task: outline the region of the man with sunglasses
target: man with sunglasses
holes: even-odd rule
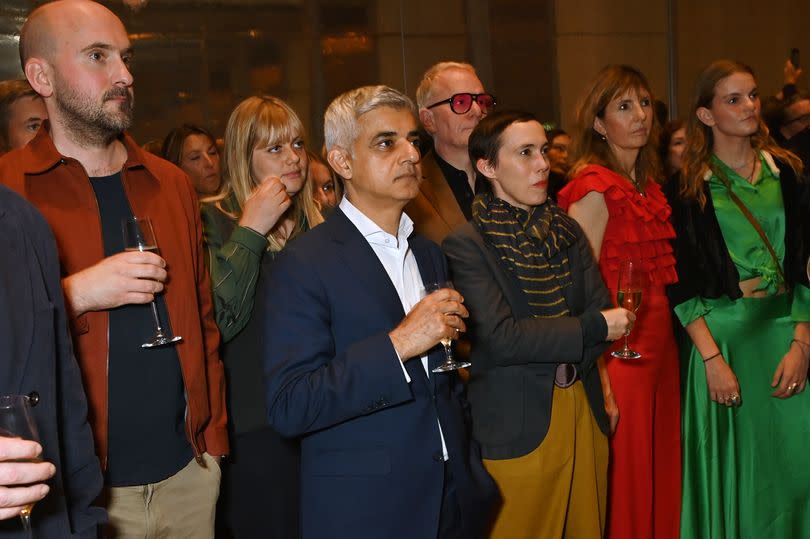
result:
[[[472,65],[466,63],[452,62],[441,62],[427,69],[415,93],[422,127],[433,137],[434,149],[422,158],[422,181],[419,194],[405,209],[415,224],[415,230],[439,244],[451,231],[471,219],[471,205],[476,194],[488,188],[485,182],[476,180],[475,170],[468,154],[468,137],[480,121],[496,104],[495,97],[485,91]]]

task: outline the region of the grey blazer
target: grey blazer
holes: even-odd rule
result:
[[[515,276],[501,264],[495,251],[487,245],[475,225],[471,221],[449,235],[443,244],[455,286],[462,294],[470,314],[468,325],[472,340],[471,377],[468,388],[468,399],[472,407],[473,434],[481,445],[483,458],[508,459],[528,454],[542,443],[549,428],[556,366],[560,363],[576,364],[595,418],[602,431],[607,434],[609,428],[598,371],[594,362],[606,348],[607,325],[600,311],[613,306],[584,233],[579,229],[577,242],[567,250],[573,283],[563,291],[572,316],[550,319],[532,318],[527,300]]]

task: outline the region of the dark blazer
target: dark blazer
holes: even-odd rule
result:
[[[468,325],[472,340],[471,377],[468,387],[468,396],[472,410],[474,437],[480,442],[483,458],[506,459],[528,454],[544,440],[549,427],[556,365],[560,363],[576,363],[595,418],[602,431],[607,434],[609,429],[598,371],[593,365],[606,346],[607,325],[600,311],[613,306],[585,236],[580,228],[577,242],[567,250],[573,283],[563,291],[571,316],[549,319],[531,318],[528,303],[516,277],[502,266],[498,255],[485,241],[471,221],[447,237],[442,246],[448,258],[455,286],[462,294],[470,314]]]
[[[447,463],[456,483],[464,527],[459,536],[474,538],[482,536],[496,493],[494,484],[482,466],[479,451],[469,435],[467,405],[457,373],[427,376],[418,357],[404,363],[412,382],[407,384],[401,365],[388,334],[405,317],[399,297],[386,272],[367,241],[340,209],[336,209],[325,222],[289,244],[276,259],[268,280],[264,362],[270,424],[285,436],[302,436],[302,529],[304,538],[399,539],[436,538],[442,497],[444,467],[437,418],[441,424],[450,459]],[[445,261],[438,247],[415,234],[408,240],[425,283],[446,278]],[[431,367],[443,361],[439,346],[428,355]]]
[[[464,224],[467,220],[453,192],[435,158],[434,153],[430,152],[421,159],[420,166],[422,173],[422,180],[419,194],[405,207],[405,211],[414,222],[414,230],[418,233],[440,245],[445,237],[453,230]]]
[[[38,395],[39,399],[33,411],[44,452],[42,457],[56,466],[56,475],[49,482],[51,489],[45,499],[36,504],[32,517],[35,537],[51,539],[78,537],[96,538],[98,525],[106,520],[105,510],[91,505],[102,488],[102,478],[87,417],[87,405],[78,366],[72,352],[60,279],[60,273],[54,238],[43,217],[19,196],[0,185],[0,252],[5,260],[0,265],[0,395]],[[19,519],[0,522],[0,538],[24,537]]]

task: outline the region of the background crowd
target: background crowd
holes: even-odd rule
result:
[[[628,65],[609,65],[584,84],[574,125],[547,130],[537,117],[496,100],[467,62],[443,61],[426,70],[412,100],[397,89],[369,85],[336,96],[324,114],[324,147],[312,148],[297,112],[275,96],[251,96],[234,106],[220,140],[203,126],[185,124],[141,148],[127,133],[134,120],[132,48],[122,22],[104,6],[87,0],[59,0],[32,11],[19,37],[24,80],[0,82],[0,241],[8,261],[0,265],[0,394],[27,395],[41,436],[38,444],[0,432],[0,537],[24,536],[17,515],[30,503],[36,537],[520,538],[810,537],[810,470],[800,464],[810,436],[810,404],[805,389],[810,359],[810,188],[803,172],[810,156],[810,96],[801,89],[799,65],[786,61],[784,88],[777,96],[761,97],[754,72],[740,61],[715,60],[699,74],[691,109],[673,122],[642,72]],[[157,242],[130,249],[121,222],[148,217]],[[470,369],[438,373],[449,340]],[[144,344],[158,319],[176,342],[153,348]],[[630,291],[626,282],[629,261],[640,278]],[[628,347],[640,357],[619,358]]]

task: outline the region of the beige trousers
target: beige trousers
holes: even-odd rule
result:
[[[203,464],[198,463],[195,459],[174,475],[157,483],[135,486],[106,488],[109,522],[104,531],[104,539],[214,539],[215,510],[220,484],[220,466],[207,452],[203,457]]]

